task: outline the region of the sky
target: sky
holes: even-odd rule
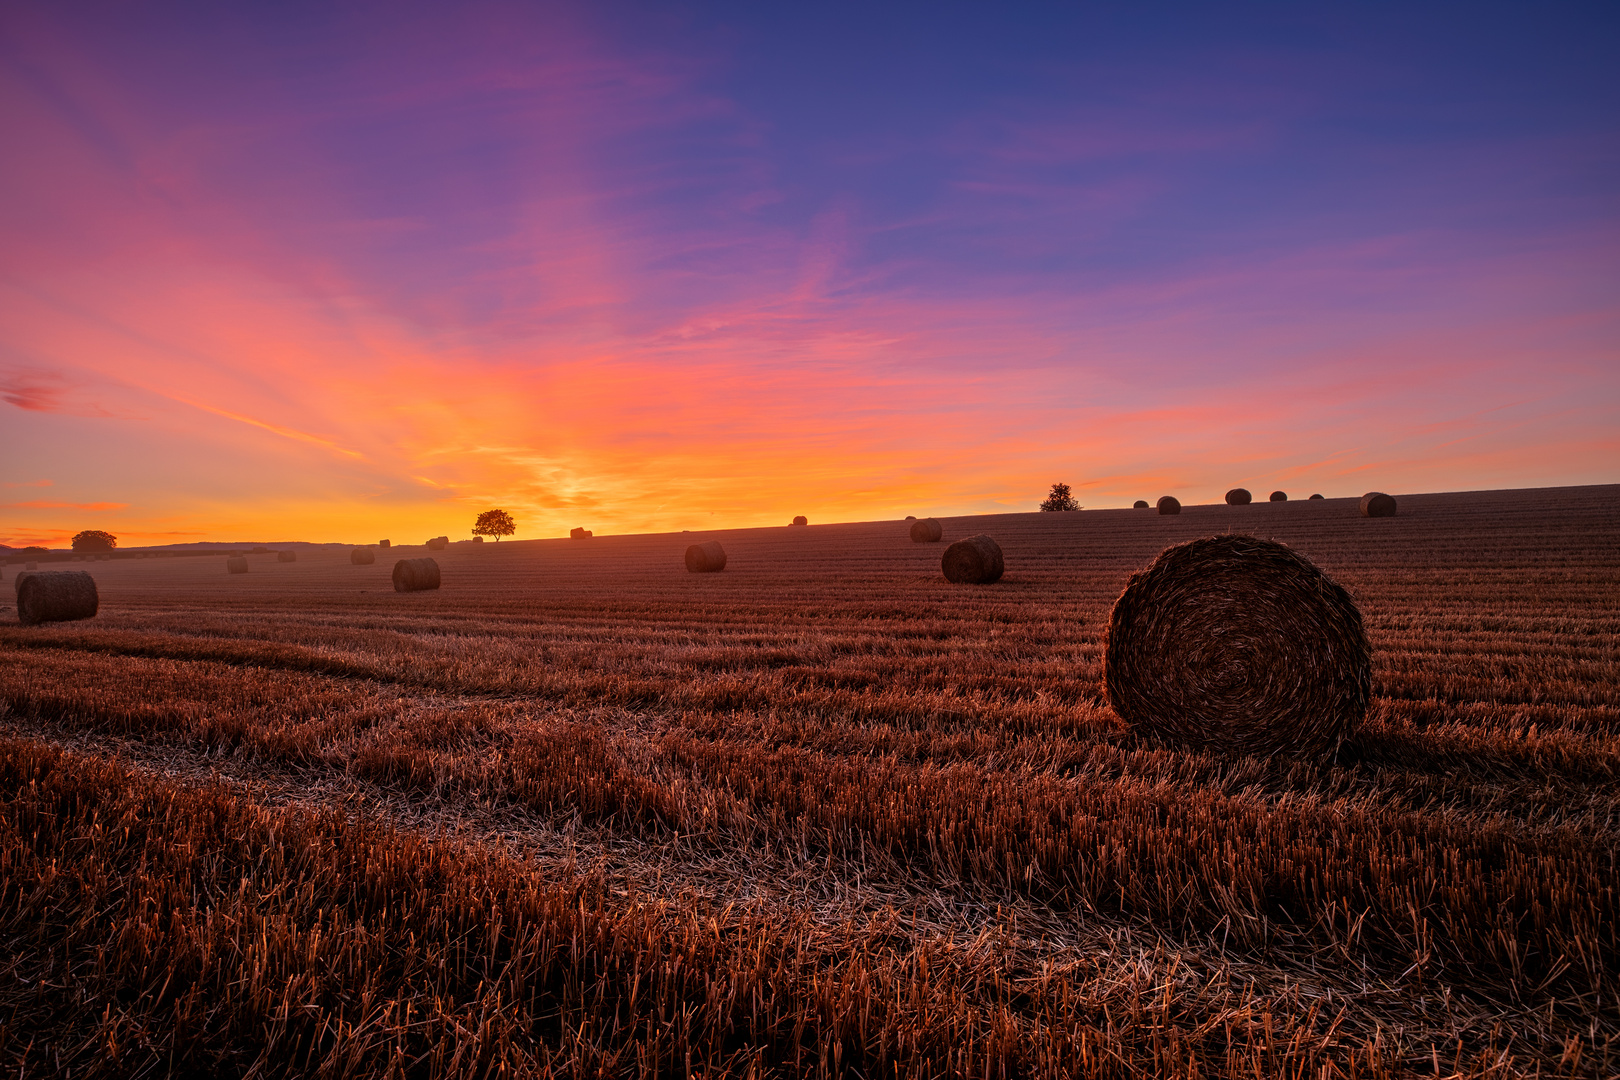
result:
[[[127,546],[197,541],[466,538],[479,511],[507,508],[520,538],[748,526],[1033,510],[1057,480],[1093,509],[1171,494],[1185,503],[1217,501],[1228,487],[1346,495],[1620,482],[1620,10],[1611,4],[638,4],[7,3],[0,23],[0,543],[62,545],[81,528],[112,531]]]

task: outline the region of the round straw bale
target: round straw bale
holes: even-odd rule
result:
[[[570,539],[583,539],[588,538],[592,535],[591,531],[587,530],[582,527],[575,527],[570,530]]]
[[[1314,501],[1323,500],[1324,496],[1318,493],[1310,495],[1308,501]]]
[[[277,562],[290,563],[297,561],[297,555],[296,551],[290,550],[284,550],[277,553]]]
[[[20,592],[21,584],[36,571],[26,569],[17,573],[13,578],[14,594]]]
[[[685,551],[685,564],[689,572],[696,573],[722,572],[727,563],[727,556],[718,541],[708,541],[698,544],[690,545]]]
[[[379,548],[386,549],[390,548],[392,542],[388,539],[381,539],[377,545]]]
[[[907,515],[904,520],[908,521],[908,522],[917,520],[916,519],[915,515]]]
[[[1159,515],[1178,515],[1181,511],[1181,505],[1177,499],[1172,496],[1167,495],[1160,498],[1157,503],[1157,507]]]
[[[425,544],[427,549],[433,551],[438,551],[443,550],[447,547],[448,541],[447,537],[434,537],[428,539]]]
[[[1287,494],[1280,490],[1272,492],[1269,497],[1269,501],[1274,502],[1286,502],[1288,498]]]
[[[1361,616],[1349,593],[1283,543],[1229,533],[1165,548],[1148,569],[1134,574],[1113,607],[1105,642],[1105,686],[1112,708],[1133,728],[1190,747],[1254,754],[1330,752],[1367,710],[1370,692],[1370,654]]]
[[[989,536],[981,534],[954,542],[946,550],[942,559],[942,569],[945,577],[953,583],[984,584],[992,583],[1000,579],[1004,571],[1004,562],[1002,552],[998,544]]]
[[[245,556],[237,555],[227,557],[226,564],[227,574],[246,574],[249,570],[248,561]]]
[[[25,563],[25,570],[29,571],[33,571],[37,570],[37,562],[31,561]]]
[[[1133,509],[1140,509],[1149,508],[1150,504],[1145,500],[1136,500],[1133,504]]]
[[[1240,487],[1229,490],[1225,495],[1225,502],[1229,505],[1247,505],[1251,503],[1252,497],[1250,492],[1246,489]]]
[[[355,565],[371,565],[375,563],[375,553],[372,549],[365,547],[356,547],[351,550],[351,563]]]
[[[439,566],[435,560],[429,557],[397,560],[392,576],[393,584],[396,592],[420,591],[439,589],[441,583]]]
[[[1391,517],[1396,515],[1396,500],[1389,495],[1379,492],[1369,492],[1362,497],[1360,504],[1360,513],[1365,517]]]
[[[804,515],[799,515],[794,517],[791,524],[795,526],[805,526],[808,524],[807,519]]]
[[[913,542],[922,543],[940,542],[944,533],[941,523],[932,518],[914,520],[908,531]]]
[[[48,571],[29,574],[18,586],[17,605],[20,624],[33,625],[45,622],[69,621],[93,617],[98,611],[98,593],[94,578],[85,571]]]

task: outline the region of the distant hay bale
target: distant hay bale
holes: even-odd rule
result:
[[[1324,495],[1317,493],[1309,496],[1309,501],[1324,500]]]
[[[356,547],[351,550],[351,563],[355,565],[371,565],[375,563],[376,556],[374,551],[369,548],[363,547]]]
[[[438,589],[441,583],[440,570],[436,561],[428,557],[398,560],[393,570],[392,579],[395,592],[425,591]]]
[[[448,538],[443,536],[430,538],[426,541],[425,545],[428,550],[435,551],[444,551],[448,544]]]
[[[570,539],[581,539],[590,538],[593,534],[591,530],[584,529],[583,527],[576,527],[570,530]]]
[[[727,556],[720,544],[716,541],[709,541],[698,544],[690,545],[685,551],[685,564],[689,572],[696,573],[718,572],[724,569],[727,563]]]
[[[29,571],[33,571],[37,570],[37,562],[31,561],[25,563],[25,570]]]
[[[932,518],[914,520],[909,530],[911,541],[919,543],[928,543],[939,542],[943,535],[943,528],[940,522]]]
[[[283,563],[291,563],[297,561],[297,551],[287,550],[277,552],[277,561]]]
[[[248,554],[270,554],[270,549],[264,546],[256,546],[249,550]]]
[[[1167,495],[1160,498],[1157,503],[1157,510],[1160,515],[1178,515],[1181,511],[1181,505],[1177,499],[1172,496]]]
[[[799,515],[794,517],[791,524],[794,526],[805,526],[808,524],[807,519],[804,515]]]
[[[1142,509],[1149,508],[1150,504],[1145,500],[1136,500],[1133,504],[1133,509]]]
[[[391,541],[388,539],[382,539],[378,541],[377,546],[382,549],[388,549],[391,545]]]
[[[1193,748],[1252,754],[1327,754],[1336,748],[1349,728],[1365,715],[1370,695],[1370,654],[1361,616],[1349,594],[1304,558],[1282,543],[1229,533],[1165,548],[1148,569],[1134,574],[1113,607],[1104,644],[1106,694],[1116,713],[1132,728]]]
[[[954,542],[945,552],[942,559],[942,570],[946,579],[953,583],[984,584],[993,583],[1002,577],[1004,570],[1003,554],[998,544],[989,536],[981,534]]]
[[[1225,495],[1225,502],[1229,505],[1247,505],[1251,503],[1252,499],[1251,493],[1246,489],[1240,487],[1229,490]]]
[[[226,562],[227,574],[246,574],[249,570],[248,561],[245,556],[238,555],[228,556]]]
[[[71,621],[93,617],[97,613],[99,601],[95,580],[89,573],[82,571],[50,571],[30,573],[18,584],[17,601],[19,620],[22,625],[35,625],[46,622]]]
[[[1269,497],[1269,501],[1274,502],[1284,502],[1288,501],[1288,497],[1286,493],[1280,490],[1272,492]]]
[[[1363,496],[1360,502],[1360,512],[1362,516],[1371,518],[1396,516],[1396,500],[1389,495],[1379,492],[1369,492]]]
[[[905,519],[908,522],[917,520],[914,515],[907,515]]]

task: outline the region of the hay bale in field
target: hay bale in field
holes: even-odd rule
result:
[[[916,519],[915,515],[907,515],[904,520],[908,521],[908,522],[917,520]]]
[[[391,541],[388,539],[383,539],[377,542],[377,546],[382,549],[387,549],[391,547]]]
[[[1288,498],[1287,494],[1280,490],[1272,492],[1269,497],[1269,501],[1274,502],[1286,502]]]
[[[947,548],[942,559],[942,570],[947,580],[953,583],[984,584],[992,583],[1000,579],[1004,571],[1003,555],[998,543],[988,536],[981,534],[955,542]]]
[[[95,579],[88,573],[83,571],[51,571],[30,573],[18,586],[17,601],[19,620],[22,625],[35,625],[46,622],[71,621],[93,617],[97,613],[99,600]]]
[[[1247,505],[1251,503],[1252,497],[1251,493],[1247,489],[1241,488],[1234,488],[1225,493],[1225,502],[1229,505]]]
[[[909,530],[911,541],[919,543],[929,543],[938,542],[942,539],[943,533],[942,525],[935,518],[914,520]]]
[[[439,551],[444,550],[448,545],[448,538],[444,536],[428,538],[425,544],[426,548],[431,551]]]
[[[696,573],[718,572],[724,569],[727,563],[727,556],[718,541],[708,541],[698,544],[690,545],[685,551],[685,565],[689,572]]]
[[[441,583],[440,570],[436,561],[430,557],[397,560],[392,574],[393,586],[397,592],[421,591],[438,589]]]
[[[1323,500],[1324,496],[1318,493],[1310,495],[1308,501],[1314,501]]]
[[[263,546],[258,546],[251,548],[247,553],[261,555],[270,553],[270,548]]]
[[[288,563],[296,562],[297,558],[296,552],[291,550],[284,550],[277,553],[277,562]]]
[[[351,564],[356,565],[371,565],[375,563],[375,552],[369,548],[361,547],[356,547],[351,550]]]
[[[1157,510],[1160,515],[1178,515],[1181,511],[1181,505],[1177,499],[1172,496],[1167,495],[1160,498],[1157,503]]]
[[[570,539],[583,539],[592,537],[593,534],[591,530],[584,529],[583,527],[576,527],[570,530]]]
[[[20,590],[22,582],[32,575],[35,571],[28,569],[18,572],[13,578],[14,594]]]
[[[808,526],[807,518],[803,515],[799,515],[794,517],[791,523],[794,526]]]
[[[1148,569],[1134,574],[1113,607],[1105,642],[1105,682],[1109,702],[1132,728],[1190,747],[1254,754],[1333,752],[1350,727],[1365,715],[1370,695],[1370,652],[1360,613],[1349,594],[1307,560],[1282,543],[1229,533],[1165,548]]]
[[[33,571],[37,570],[37,562],[31,561],[25,563],[25,570],[29,571]]]
[[[1360,512],[1362,516],[1372,518],[1396,516],[1396,500],[1389,495],[1379,492],[1369,492],[1363,496],[1360,502]]]
[[[1145,500],[1136,500],[1133,504],[1133,509],[1140,509],[1149,508],[1150,504]]]
[[[234,555],[227,557],[226,564],[227,574],[244,574],[248,572],[249,568],[247,558],[241,555]]]

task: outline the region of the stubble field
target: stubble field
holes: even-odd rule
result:
[[[0,1064],[18,1075],[679,1076],[1193,1076],[1616,1075],[1620,1055],[1620,487],[1401,497],[1398,518],[1363,520],[1351,501],[947,519],[945,541],[984,531],[1001,541],[1009,570],[995,586],[950,586],[938,573],[943,545],[911,544],[901,522],[450,547],[439,592],[394,594],[388,576],[397,552],[354,567],[344,551],[252,556],[249,575],[226,576],[222,557],[93,563],[103,607],[94,621],[24,628],[0,614]],[[1102,635],[1124,581],[1170,543],[1235,529],[1291,543],[1355,595],[1373,643],[1374,704],[1333,762],[1225,758],[1160,747],[1124,731],[1101,694]],[[728,550],[723,574],[686,574],[685,544],[714,537]]]

